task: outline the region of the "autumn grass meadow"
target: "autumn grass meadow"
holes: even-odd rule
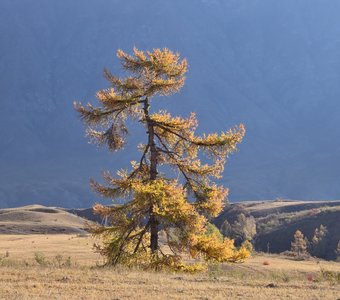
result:
[[[74,235],[0,235],[0,299],[179,299],[338,299],[340,295],[340,263],[313,260],[307,261],[296,261],[276,255],[256,254],[245,263],[232,265],[210,265],[207,272],[193,275],[180,273],[146,272],[139,270],[129,270],[121,268],[113,268],[101,267],[103,262],[101,257],[92,251],[93,240],[90,236]]]

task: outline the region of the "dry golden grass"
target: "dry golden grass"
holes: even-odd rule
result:
[[[12,261],[33,263],[35,253],[42,253],[46,258],[48,260],[54,259],[57,255],[61,255],[64,257],[70,257],[75,264],[82,266],[92,266],[99,263],[102,264],[102,257],[92,250],[94,241],[89,235],[47,234],[39,234],[35,235],[0,235],[0,256],[9,253],[8,259]]]
[[[73,235],[0,235],[0,299],[131,299],[304,299],[338,299],[340,295],[340,287],[336,280],[327,280],[321,276],[320,267],[335,273],[340,271],[340,263],[308,261],[297,262],[273,255],[257,255],[243,264],[216,266],[212,265],[206,273],[194,275],[145,272],[137,270],[129,270],[97,267],[96,264],[101,262],[101,258],[92,251],[93,240],[89,237],[84,237]],[[38,264],[33,257],[37,252],[41,253],[46,257]],[[70,256],[67,265],[59,267],[61,261],[65,263]],[[264,265],[265,260],[270,265]],[[55,258],[59,254],[59,261]]]

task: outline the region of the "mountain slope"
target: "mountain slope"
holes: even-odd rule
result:
[[[4,209],[0,209],[0,234],[62,234],[60,233],[68,234],[73,233],[86,234],[85,227],[86,220],[80,217],[70,213],[60,208],[51,207],[47,207],[39,205],[30,205],[22,207]]]
[[[235,203],[228,206],[213,222],[218,228],[222,229],[222,224],[227,220],[229,224],[233,224],[238,218],[241,213],[249,217],[254,217],[256,222],[256,234],[253,238],[253,243],[257,251],[276,253],[280,253],[291,249],[291,243],[297,230],[300,230],[311,243],[316,229],[321,225],[326,226],[328,232],[324,240],[325,245],[319,256],[326,259],[336,260],[337,256],[335,251],[340,240],[340,201],[304,201],[282,200],[270,201],[260,202],[256,201],[252,202]],[[312,251],[311,244],[308,251]]]
[[[180,52],[189,62],[190,68],[186,85],[180,94],[159,102],[158,107],[164,107],[177,114],[186,115],[196,110],[200,124],[200,132],[218,131],[242,122],[247,126],[247,136],[238,153],[230,159],[223,181],[231,190],[231,200],[254,199],[267,199],[281,197],[304,199],[336,199],[340,192],[338,181],[340,174],[340,130],[337,125],[340,112],[340,58],[338,49],[340,41],[340,21],[338,17],[339,1],[303,0],[272,1],[268,0],[210,0],[167,1],[145,0],[138,1],[106,0],[92,1],[88,0],[60,1],[33,0],[29,2],[20,0],[3,0],[0,4],[0,71],[3,75],[0,84],[1,97],[0,124],[0,207],[15,206],[33,203],[71,207],[89,206],[97,199],[88,189],[88,177],[99,177],[102,169],[114,170],[127,165],[129,160],[135,158],[135,144],[145,138],[139,128],[133,128],[126,151],[112,155],[87,144],[82,127],[72,107],[73,100],[94,101],[95,92],[107,84],[102,78],[102,69],[107,66],[115,73],[119,72],[115,52],[118,47],[128,51],[134,46],[144,49],[167,47]]]

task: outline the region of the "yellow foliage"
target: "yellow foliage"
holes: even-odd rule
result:
[[[191,245],[190,252],[193,257],[198,257],[202,256],[206,260],[211,260],[219,262],[235,262],[244,260],[250,256],[250,252],[244,247],[242,247],[238,250],[234,245],[234,241],[229,239],[225,239],[222,241],[220,241],[217,235],[205,236],[207,235],[201,235],[199,236],[193,236],[191,239]]]
[[[174,116],[163,110],[150,114],[151,97],[160,96],[167,96],[179,91],[184,86],[187,61],[168,49],[155,49],[151,51],[142,51],[134,48],[131,55],[119,49],[117,55],[124,70],[131,74],[127,78],[121,78],[111,74],[108,70],[104,70],[105,78],[111,83],[109,88],[98,91],[97,96],[100,106],[84,105],[75,102],[75,108],[88,126],[87,134],[91,141],[101,145],[105,145],[112,151],[123,149],[128,131],[126,123],[128,118],[135,120],[144,126],[147,138],[138,148],[142,153],[141,158],[131,162],[132,170],[119,170],[115,178],[106,171],[103,175],[105,183],[101,184],[91,179],[90,184],[93,190],[104,197],[111,198],[119,203],[108,207],[98,204],[94,206],[95,213],[105,217],[110,226],[92,226],[91,230],[94,235],[103,238],[103,244],[96,249],[106,257],[109,264],[123,264],[127,266],[138,266],[144,269],[150,268],[157,269],[167,268],[181,271],[192,272],[205,268],[204,264],[184,264],[182,260],[182,252],[206,261],[231,262],[241,261],[250,255],[245,246],[237,250],[232,240],[223,240],[215,230],[208,234],[208,218],[217,216],[223,209],[227,200],[228,189],[213,183],[212,178],[221,178],[228,155],[236,151],[237,144],[241,142],[245,132],[243,124],[224,132],[198,136],[194,133],[199,125],[194,112],[186,118]],[[158,242],[158,233],[161,228],[166,234],[167,244],[173,254],[164,254]],[[171,166],[178,180],[169,180],[158,169],[163,165]],[[204,162],[200,151],[206,154]]]

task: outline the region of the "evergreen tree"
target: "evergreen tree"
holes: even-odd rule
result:
[[[241,213],[241,214],[237,216],[237,220],[233,223],[232,228],[232,237],[239,243],[243,243],[243,242],[248,240],[249,241],[253,239],[253,238],[256,234],[256,221],[254,217],[250,216],[246,217],[245,214]]]
[[[256,221],[254,217],[250,215],[251,216],[247,216],[243,213],[240,213],[237,217],[233,224],[231,225],[226,219],[223,223],[221,227],[221,231],[224,236],[234,239],[236,245],[240,245],[244,242],[253,240],[253,239],[257,232],[256,227]]]
[[[224,235],[222,236],[228,237],[232,237],[232,228],[230,224],[226,219],[222,224],[221,229],[221,233]]]
[[[337,256],[337,261],[340,261],[340,239],[337,245],[337,250],[336,248],[335,252]]]
[[[321,223],[320,227],[315,229],[314,236],[312,237],[311,244],[311,253],[313,256],[320,257],[324,257],[326,254],[327,239],[328,231],[326,226],[323,226]]]
[[[304,237],[303,233],[299,230],[297,230],[294,235],[294,239],[292,243],[291,244],[291,251],[295,253],[298,257],[304,256],[305,255],[309,253],[307,251],[308,247],[308,242],[307,238]]]
[[[185,267],[181,260],[181,253],[186,252],[195,258],[220,261],[239,261],[249,256],[245,248],[236,251],[232,240],[222,240],[213,232],[206,234],[208,219],[217,216],[223,208],[228,193],[227,189],[214,183],[211,179],[221,177],[228,154],[234,152],[238,143],[242,141],[245,131],[243,124],[220,134],[215,133],[201,136],[194,134],[198,124],[194,112],[187,118],[173,117],[166,111],[151,112],[151,102],[159,100],[154,96],[167,96],[179,91],[184,84],[188,61],[167,49],[156,49],[151,52],[145,52],[134,49],[132,56],[119,49],[117,55],[121,62],[123,69],[132,75],[125,78],[118,78],[105,69],[104,74],[112,87],[98,91],[97,96],[101,106],[84,105],[75,102],[75,107],[87,127],[87,133],[92,142],[107,146],[113,152],[123,148],[128,130],[126,123],[128,118],[137,121],[144,126],[146,134],[146,142],[138,147],[142,154],[138,161],[132,161],[130,170],[118,170],[116,178],[108,172],[104,172],[105,185],[91,180],[91,187],[101,196],[124,202],[108,207],[98,204],[94,206],[94,211],[110,220],[110,226],[95,226],[91,228],[93,234],[103,238],[103,245],[98,247],[98,251],[105,255],[109,264],[141,265],[147,268],[158,268],[169,266],[175,269],[180,269]],[[163,253],[158,236],[160,229],[165,231],[170,254]],[[170,166],[175,173],[175,179],[168,178],[169,170],[166,166]],[[207,161],[202,164],[200,152],[207,154]]]

